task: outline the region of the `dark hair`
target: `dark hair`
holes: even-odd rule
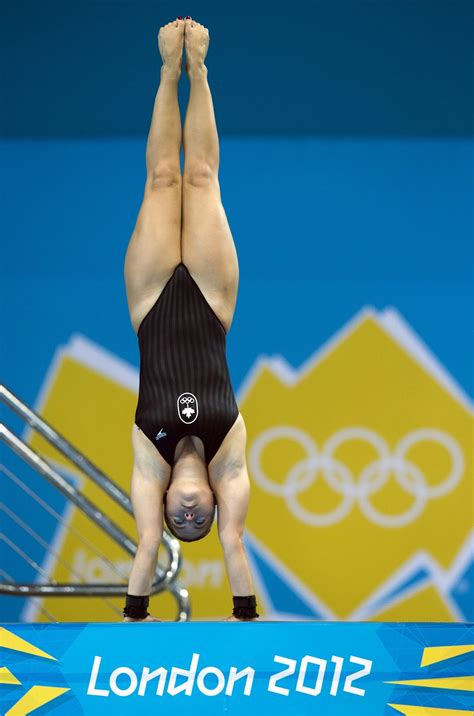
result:
[[[212,518],[209,523],[208,527],[205,532],[199,533],[194,537],[183,536],[176,531],[176,525],[172,524],[171,520],[168,520],[167,514],[166,501],[167,491],[163,498],[163,515],[166,526],[169,532],[176,538],[181,541],[186,542],[198,541],[208,535],[212,527],[214,521],[215,515],[215,510],[217,503],[213,493],[214,505],[214,510]]]

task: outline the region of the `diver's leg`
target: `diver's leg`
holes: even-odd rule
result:
[[[175,20],[161,28],[158,37],[159,48],[163,60],[159,87],[156,96],[146,148],[146,180],[143,200],[125,258],[125,277],[128,303],[132,324],[136,331],[140,322],[156,300],[176,265],[181,261],[181,178],[180,165],[181,127],[177,88],[180,75],[184,37],[184,20]]]
[[[184,124],[183,139],[185,158],[183,178],[183,203],[182,252],[183,260],[213,308],[226,327],[230,326],[235,305],[238,282],[238,267],[236,251],[224,208],[222,204],[218,175],[219,161],[219,142],[211,93],[207,77],[208,71],[204,63],[209,41],[209,34],[206,28],[192,20],[186,19],[185,27],[186,70],[190,80],[190,95]]]

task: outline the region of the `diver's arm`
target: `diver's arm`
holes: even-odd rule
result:
[[[248,509],[250,490],[248,474],[244,464],[238,472],[234,472],[231,477],[225,477],[220,481],[216,494],[218,506],[218,529],[219,537],[223,550],[226,569],[233,597],[249,596],[254,594],[254,587],[243,542],[244,527]]]

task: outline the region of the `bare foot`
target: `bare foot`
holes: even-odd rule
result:
[[[190,77],[194,69],[203,69],[209,45],[209,33],[208,29],[191,18],[185,20],[185,36],[184,40],[186,55],[185,70]]]
[[[142,619],[136,619],[129,617],[123,617],[123,622],[159,622],[163,621],[159,619],[152,616],[153,615],[148,615],[146,618]]]
[[[177,72],[178,76],[181,74],[181,68],[184,39],[184,20],[177,19],[160,28],[158,35],[158,47],[165,67]]]

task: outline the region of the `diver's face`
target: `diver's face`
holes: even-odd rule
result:
[[[171,483],[166,500],[166,515],[168,521],[177,535],[186,539],[197,539],[210,528],[214,515],[214,501],[213,494],[208,486],[198,486],[191,481],[188,486],[184,481],[179,487],[174,487]]]

